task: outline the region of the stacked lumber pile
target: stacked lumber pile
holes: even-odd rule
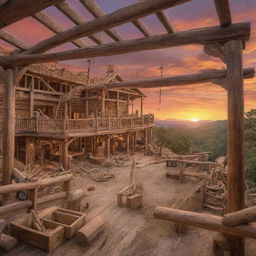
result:
[[[227,198],[227,192],[226,194],[227,188],[227,173],[224,168],[224,166],[218,166],[213,172],[210,179],[209,178],[207,183],[205,183],[205,187],[204,190],[205,190],[203,202],[203,206],[220,214],[224,214],[226,212]]]

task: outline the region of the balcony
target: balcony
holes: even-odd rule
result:
[[[55,137],[61,138],[70,137],[90,136],[97,135],[101,135],[127,131],[132,130],[148,128],[154,126],[154,114],[148,114],[141,116],[135,116],[116,118],[99,118],[77,119],[64,119],[59,120],[51,119],[30,119],[20,118],[16,119],[16,123],[15,127],[17,136],[26,136],[32,135],[32,136]],[[3,119],[0,119],[0,129],[3,125]]]

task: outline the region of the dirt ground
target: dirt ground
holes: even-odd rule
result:
[[[166,168],[164,163],[157,164],[135,169],[135,180],[138,186],[143,188],[143,208],[139,210],[131,210],[125,207],[119,208],[116,205],[116,193],[128,185],[131,165],[131,161],[123,163],[127,166],[121,167],[113,167],[109,170],[114,174],[115,178],[107,182],[96,182],[90,179],[86,173],[78,171],[75,175],[75,187],[82,189],[86,189],[90,186],[95,185],[96,189],[90,192],[83,201],[84,205],[89,204],[89,208],[84,210],[88,213],[87,219],[88,221],[97,215],[105,216],[107,223],[104,232],[100,234],[90,246],[84,246],[77,243],[75,239],[68,240],[51,253],[47,253],[26,244],[20,242],[14,250],[4,255],[10,256],[51,255],[55,256],[60,255],[113,256],[206,256],[211,255],[211,250],[212,238],[215,233],[200,229],[189,227],[186,233],[179,237],[174,230],[174,224],[168,221],[156,220],[152,218],[152,212],[156,206],[171,206],[184,198],[193,192],[198,183],[196,179],[187,180],[184,184],[180,184],[177,180],[166,178],[165,174]],[[250,240],[246,256],[252,256],[256,250],[255,246]],[[136,162],[142,162],[151,158],[140,153],[135,155]],[[74,165],[74,170],[85,163],[78,160]]]

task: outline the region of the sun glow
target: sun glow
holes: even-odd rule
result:
[[[193,122],[198,122],[200,120],[196,118],[191,118],[190,121]]]

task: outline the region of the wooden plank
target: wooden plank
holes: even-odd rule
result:
[[[3,177],[3,186],[11,183],[14,166],[14,158],[15,136],[15,93],[14,78],[15,74],[14,73],[14,69],[5,69],[4,96],[4,118],[5,122],[3,122],[3,159],[3,165],[2,169]]]
[[[97,4],[95,0],[80,0],[80,1],[92,15],[96,18],[98,18],[105,15],[105,13],[101,7]],[[107,29],[109,30],[104,30],[105,33],[115,41],[121,41],[122,39],[121,35],[114,29]]]
[[[0,65],[5,66],[16,65],[22,65],[45,62],[66,60],[73,59],[90,58],[104,56],[109,56],[148,50],[169,48],[184,45],[197,44],[206,44],[219,41],[224,41],[236,39],[248,39],[250,35],[250,23],[239,23],[237,24],[233,24],[228,27],[223,28],[218,26],[196,29],[182,32],[178,32],[171,34],[153,36],[141,39],[136,39],[111,43],[89,47],[82,49],[77,49],[54,53],[40,54],[29,55],[25,54],[5,57],[0,60]],[[35,49],[33,46],[27,53],[31,53],[31,49]],[[73,39],[72,37],[68,37],[69,41]],[[55,36],[58,36],[62,37],[62,33]],[[100,20],[101,18],[95,19]]]
[[[83,24],[79,25],[64,32],[56,35],[37,44],[26,51],[26,54],[35,53],[39,53],[44,52],[57,46],[69,41],[76,39],[80,37],[91,35],[108,29],[137,19],[151,14],[162,9],[172,7],[192,0],[146,0],[148,1],[139,2],[129,6],[120,9],[104,16]]]
[[[136,20],[132,22],[140,31],[145,37],[149,37],[153,35],[152,34],[149,29],[145,24],[145,23],[140,20]]]
[[[242,40],[238,40],[234,41],[229,41],[225,44],[226,48],[227,70],[227,79],[226,77],[228,96],[228,132],[227,147],[228,183],[227,188],[228,192],[227,209],[228,213],[243,209],[245,205],[245,200],[244,196],[245,190],[244,156],[244,90],[242,66]],[[244,256],[244,240],[236,237],[229,237],[231,255]]]
[[[86,23],[86,20],[74,9],[66,2],[62,2],[55,6],[60,10],[60,11],[70,19],[77,25],[80,25]],[[97,44],[101,44],[102,42],[102,41],[98,36],[94,35],[90,35],[87,37]]]
[[[18,48],[18,49],[25,50],[30,48],[31,46],[27,43],[6,32],[2,30],[0,30],[0,37],[3,41],[7,42],[12,45]]]
[[[48,7],[54,5],[63,1],[64,0],[42,0],[38,1],[30,0],[11,0],[13,1],[8,1],[2,5],[0,7],[0,28],[2,28],[15,22],[22,19],[27,17]]]
[[[159,206],[155,208],[153,216],[157,219],[167,220],[172,221],[176,223],[182,223],[205,229],[219,232],[231,235],[235,235],[241,237],[251,238],[256,239],[256,224],[241,225],[234,227],[230,227],[222,225],[222,217],[217,216],[215,215],[205,214],[187,211],[169,208]],[[232,254],[235,255],[237,254]]]
[[[60,25],[56,23],[54,19],[50,18],[45,12],[41,11],[42,12],[37,13],[32,16],[34,18],[39,22],[55,33],[62,33],[64,30]],[[78,39],[72,41],[73,44],[80,48],[82,48],[86,47],[86,44],[82,41]]]
[[[156,11],[156,16],[157,16],[159,20],[162,24],[168,33],[174,33],[175,31],[175,29],[171,23],[168,16],[165,11],[158,11],[157,13]]]
[[[231,13],[230,11],[229,0],[214,0],[215,5],[220,22],[221,26],[226,27],[224,26],[229,26],[232,22]]]

